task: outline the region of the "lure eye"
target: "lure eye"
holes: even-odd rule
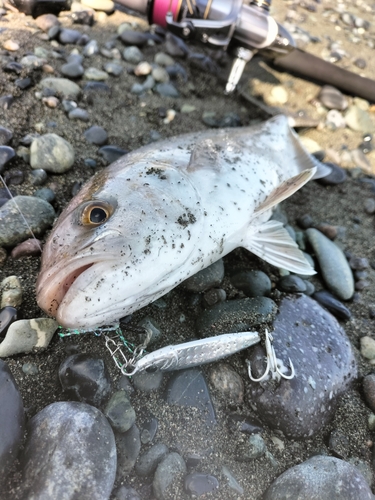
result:
[[[87,226],[95,227],[100,225],[106,222],[113,213],[113,207],[109,203],[101,201],[95,201],[87,204],[83,209],[80,221],[82,225]]]

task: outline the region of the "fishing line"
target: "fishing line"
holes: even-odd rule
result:
[[[15,199],[8,187],[2,175],[0,175],[0,179],[2,182],[10,198],[13,202],[16,208],[20,214],[29,231],[36,242],[36,243],[42,253],[42,248],[34,233],[26,219],[20,208],[15,200]]]

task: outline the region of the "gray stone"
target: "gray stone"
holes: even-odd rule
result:
[[[79,63],[75,62],[71,62],[63,65],[62,65],[60,70],[63,75],[68,77],[69,78],[77,78],[81,77],[84,73],[84,69],[82,65]]]
[[[114,393],[111,397],[106,406],[104,413],[112,427],[116,431],[122,433],[128,431],[133,425],[135,423],[136,415],[129,398],[127,393],[121,390]]]
[[[86,44],[83,50],[83,56],[88,57],[90,57],[99,53],[99,48],[98,43],[96,40],[92,40]]]
[[[4,361],[0,360],[0,399],[1,403],[0,408],[0,481],[3,490],[5,480],[14,461],[17,457],[17,454],[23,438],[25,418],[24,417],[24,410],[21,396],[19,392],[18,387],[8,366]]]
[[[68,79],[62,78],[49,77],[41,80],[40,85],[43,89],[51,89],[58,93],[60,93],[66,98],[70,98],[77,99],[81,91],[80,87],[75,83]]]
[[[30,164],[33,169],[42,169],[54,173],[64,173],[72,167],[74,163],[75,156],[73,147],[64,139],[56,134],[46,134],[33,140],[30,150]]]
[[[129,46],[131,47],[126,47],[123,52],[122,55],[125,61],[126,61],[133,64],[137,64],[141,62],[144,58],[143,54],[142,53],[138,47],[134,46]]]
[[[11,141],[13,137],[13,133],[8,129],[2,126],[0,126],[0,146],[6,145]]]
[[[96,126],[94,125],[85,131],[84,134],[85,139],[89,142],[96,145],[101,145],[105,144],[108,138],[107,132],[101,127],[100,126]]]
[[[130,472],[133,468],[136,462],[140,452],[141,446],[140,432],[137,426],[133,425],[130,430],[124,433],[116,434],[117,457],[118,463],[117,472],[116,477],[117,481],[122,481]]]
[[[169,75],[165,69],[161,67],[157,67],[152,70],[152,75],[153,79],[157,82],[163,83],[167,83],[169,80]]]
[[[237,448],[236,453],[236,460],[243,462],[249,462],[258,458],[259,458],[265,454],[267,450],[265,442],[260,434],[254,434],[248,437],[247,442]]]
[[[284,500],[285,498],[296,500],[373,500],[374,498],[370,488],[362,474],[355,467],[348,463],[337,458],[326,456],[315,456],[302,463],[289,469],[282,474],[273,482],[264,495],[264,500]]]
[[[84,73],[84,77],[89,80],[98,81],[104,81],[108,79],[109,77],[108,73],[105,71],[100,70],[94,67],[90,67],[86,69]]]
[[[140,476],[147,476],[152,474],[156,469],[159,463],[167,456],[168,452],[167,446],[161,443],[158,443],[149,448],[144,454],[140,456],[135,467],[135,472]]]
[[[156,85],[156,91],[160,96],[165,97],[177,98],[181,96],[179,92],[173,84],[169,83],[160,83]]]
[[[197,319],[196,326],[199,334],[203,334],[234,333],[242,331],[250,331],[255,329],[259,325],[273,320],[276,314],[277,307],[274,301],[266,297],[255,297],[222,302],[217,304],[210,309],[203,311]]]
[[[164,458],[164,459],[158,466],[154,475],[153,486],[154,494],[158,500],[166,500],[169,498],[169,490],[172,485],[187,472],[186,465],[182,457],[177,452],[172,452]]]
[[[159,65],[164,67],[169,66],[171,66],[175,64],[175,62],[173,58],[167,54],[166,54],[163,52],[159,52],[155,55],[154,60],[154,62]]]
[[[222,259],[215,262],[201,271],[200,271],[183,282],[183,286],[189,291],[198,293],[209,289],[213,287],[218,287],[222,282],[224,278],[224,264]]]
[[[6,165],[15,157],[15,153],[14,149],[9,146],[4,145],[0,145],[0,173],[2,173]]]
[[[339,299],[346,300],[350,299],[354,292],[354,281],[351,269],[344,254],[340,248],[319,231],[313,228],[306,229],[306,235],[310,244],[313,248],[320,266],[321,273],[326,284],[329,290],[336,295]]]
[[[231,279],[232,284],[238,289],[244,292],[247,297],[267,296],[271,292],[271,288],[272,284],[270,279],[264,272],[255,270],[256,271],[252,271],[245,270],[235,274]]]
[[[88,111],[85,110],[77,107],[69,112],[68,115],[69,119],[74,120],[78,120],[86,122],[89,121],[90,116],[88,112]]]
[[[299,277],[295,275],[286,275],[281,278],[278,283],[278,288],[282,291],[289,293],[301,293],[306,291],[306,284],[304,280]]]
[[[74,44],[78,42],[82,35],[78,30],[70,29],[66,28],[62,28],[59,32],[58,38],[59,38],[60,43],[65,44]]]
[[[250,382],[250,397],[252,406],[263,422],[272,428],[282,431],[286,437],[293,439],[301,439],[313,436],[333,418],[338,398],[342,395],[357,376],[357,368],[351,345],[344,331],[335,318],[312,299],[304,295],[291,295],[282,300],[279,307],[279,313],[274,322],[272,334],[274,347],[281,371],[285,373],[290,373],[288,359],[290,358],[294,366],[296,376],[290,380],[283,379],[277,384],[269,380],[262,383]],[[263,347],[257,346],[252,351],[250,358],[252,374],[258,379],[265,371],[265,353]]]
[[[30,230],[27,226],[19,211],[26,215],[28,224],[36,236],[43,234],[45,230],[51,226],[55,217],[55,212],[52,206],[47,202],[37,197],[31,196],[17,196],[4,204],[0,209],[0,246],[13,246],[23,241],[31,236]],[[15,203],[18,205],[18,210]]]
[[[370,133],[375,132],[375,125],[370,116],[368,112],[362,109],[356,105],[351,105],[348,109],[345,114],[345,119],[348,127],[355,131],[358,131],[364,133]]]
[[[136,373],[132,378],[134,387],[138,390],[144,392],[148,392],[157,391],[160,387],[162,383],[164,375],[162,371],[158,371],[154,373],[147,373],[145,370],[144,372]]]
[[[123,68],[120,64],[112,62],[108,62],[104,64],[103,69],[109,74],[114,76],[118,76],[123,72]]]
[[[317,97],[324,106],[329,109],[341,110],[345,110],[348,106],[348,102],[344,95],[340,91],[334,87],[328,85],[324,85],[321,89]]]
[[[6,357],[21,353],[27,353],[34,349],[42,349],[48,346],[54,334],[58,327],[58,323],[54,319],[48,318],[35,318],[37,319],[23,320],[18,320],[11,324],[4,340],[0,345],[0,357]]]
[[[74,402],[57,402],[46,407],[31,419],[29,423],[27,442],[22,456],[21,481],[19,496],[31,500],[56,498],[67,500],[81,499],[100,500],[108,500],[114,484],[116,469],[116,449],[113,431],[102,413],[97,409],[84,403]]]

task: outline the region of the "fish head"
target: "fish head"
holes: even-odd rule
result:
[[[150,169],[149,164],[138,164],[135,172],[123,171],[118,168],[104,170],[93,178],[70,203],[60,216],[43,249],[41,270],[37,282],[37,303],[49,315],[56,318],[60,325],[69,328],[91,329],[103,325],[109,324],[155,300],[180,282],[178,270],[187,260],[194,249],[193,238],[200,230],[198,221],[201,217],[198,206],[196,192],[184,173],[164,166]]]

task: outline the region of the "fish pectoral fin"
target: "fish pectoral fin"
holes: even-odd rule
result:
[[[254,214],[258,216],[259,215],[265,212],[284,200],[292,195],[311,179],[312,179],[316,171],[316,167],[312,168],[304,171],[290,178],[283,182],[273,190],[261,204],[255,209]]]
[[[302,252],[281,223],[277,221],[271,220],[258,226],[250,226],[250,231],[243,246],[250,251],[267,262],[279,268],[283,268],[292,272],[305,275],[312,275],[316,273],[305,258]]]

